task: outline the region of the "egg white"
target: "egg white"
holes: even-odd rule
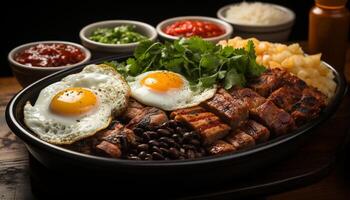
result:
[[[33,107],[28,101],[24,108],[24,121],[27,127],[37,134],[42,140],[55,144],[70,144],[81,139],[91,136],[100,130],[105,128],[110,124],[112,117],[122,113],[126,108],[130,92],[130,88],[121,76],[112,69],[105,66],[97,65],[89,65],[84,68],[82,72],[70,75],[64,78],[60,81],[52,84],[43,89],[40,93]],[[72,117],[61,116],[51,112],[49,107],[52,99],[59,92],[70,87],[83,87],[93,92],[97,97],[98,103],[96,108],[86,114]]]
[[[136,76],[134,80],[128,82],[130,86],[131,90],[131,95],[133,98],[146,105],[156,107],[168,111],[195,106],[200,104],[200,103],[213,97],[216,91],[216,87],[215,85],[211,88],[206,89],[198,93],[193,92],[190,88],[189,83],[185,77],[179,74],[177,75],[182,78],[183,84],[182,88],[175,89],[171,89],[165,92],[161,92],[153,90],[141,84],[141,80],[151,73],[158,72],[169,72],[167,71],[163,71],[157,70],[159,71],[150,71]]]

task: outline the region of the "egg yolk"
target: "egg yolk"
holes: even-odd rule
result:
[[[81,88],[68,88],[56,94],[51,101],[50,106],[51,111],[56,114],[60,115],[69,116],[77,116],[88,112],[95,108],[97,105],[97,96],[91,91],[87,89]]]
[[[153,90],[160,92],[165,92],[169,90],[176,89],[178,89],[182,87],[184,83],[183,84],[183,79],[178,74],[169,72],[156,72],[146,75],[141,81],[141,85],[145,86]]]

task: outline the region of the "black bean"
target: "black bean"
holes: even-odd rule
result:
[[[141,151],[138,155],[138,157],[142,158],[140,159],[145,159],[147,156],[147,152],[145,151]]]
[[[142,136],[145,141],[149,141],[151,138],[149,132],[144,132],[142,135]]]
[[[159,147],[155,146],[152,146],[151,150],[152,152],[156,152],[161,154],[162,152]]]
[[[192,149],[192,150],[196,149],[195,146],[189,144],[185,144],[181,146],[185,149]]]
[[[157,152],[153,152],[152,155],[153,159],[156,160],[164,160],[165,159],[164,156]]]
[[[168,126],[174,128],[177,127],[178,123],[177,121],[173,120],[169,120],[167,124],[170,125]]]
[[[183,134],[183,139],[188,141],[191,140],[193,135],[192,136],[191,132],[187,132]]]
[[[137,136],[135,138],[136,143],[141,143],[143,140],[141,137]]]
[[[173,128],[169,127],[166,128],[169,132],[174,133],[175,131]]]
[[[180,148],[180,152],[183,153],[185,153],[185,149],[184,148]]]
[[[199,140],[195,139],[193,139],[189,141],[189,143],[195,146],[200,146],[200,144],[201,144]]]
[[[137,156],[129,156],[128,159],[135,160],[141,160],[141,158]]]
[[[153,131],[149,131],[150,138],[153,139],[157,139],[159,137],[157,132]]]
[[[173,133],[171,137],[176,140],[177,139],[181,137],[180,134],[174,133],[174,135]]]
[[[141,144],[137,146],[137,150],[140,151],[147,151],[149,147],[149,145],[147,144]]]
[[[186,158],[183,156],[179,156],[178,159],[180,160],[184,160]]]
[[[178,126],[176,128],[176,132],[179,133],[183,133],[184,131],[184,129]]]
[[[152,160],[153,158],[154,157],[150,154],[146,154],[145,160]]]
[[[161,150],[162,154],[166,156],[170,154],[170,151],[168,149],[164,148],[160,147],[162,148],[158,148]]]
[[[193,150],[189,149],[187,152],[187,156],[190,160],[191,159],[195,158],[195,154]]]
[[[147,143],[153,146],[158,146],[161,144],[157,141],[155,140],[151,140]]]
[[[137,127],[133,129],[134,133],[139,136],[141,136],[144,131],[142,128],[139,128]]]
[[[183,138],[178,134],[173,134],[172,137],[177,143],[182,144],[183,142]]]
[[[166,129],[161,128],[156,131],[162,136],[170,136],[171,135],[170,131]]]
[[[159,141],[164,142],[171,146],[178,146],[178,145],[175,141],[174,139],[167,137],[161,137],[159,140]]]
[[[168,148],[169,148],[169,145],[168,144],[164,142],[160,142],[159,145],[159,147]]]
[[[169,149],[169,153],[170,157],[175,159],[179,157],[179,151],[175,148],[172,147]]]

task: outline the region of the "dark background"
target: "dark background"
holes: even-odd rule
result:
[[[59,1],[52,1],[40,2],[28,1],[24,2],[16,1],[8,2],[6,6],[2,5],[0,9],[1,20],[3,21],[0,38],[1,42],[0,48],[1,52],[0,63],[1,68],[0,72],[0,76],[7,76],[12,74],[7,62],[7,54],[13,48],[21,44],[34,41],[45,40],[63,40],[76,42],[80,42],[78,34],[81,28],[90,23],[103,20],[114,19],[129,19],[142,21],[156,26],[156,24],[165,19],[171,17],[186,15],[200,15],[216,17],[216,13],[219,8],[225,5],[236,2],[240,2],[242,0],[227,0],[195,1],[191,0],[163,1],[159,1],[152,0],[139,2],[134,0],[112,1],[95,0],[88,2],[73,3],[75,1]],[[308,18],[308,12],[315,2],[312,0],[261,0],[264,2],[271,2],[285,6],[293,10],[296,14],[296,21],[290,39],[292,41],[303,40],[307,40]],[[348,2],[348,9],[350,3]]]

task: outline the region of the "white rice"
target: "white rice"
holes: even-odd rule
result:
[[[230,6],[226,12],[226,16],[225,16],[228,21],[232,23],[252,25],[273,25],[280,24],[286,21],[288,21],[290,16],[284,11],[273,5],[259,2],[249,3],[244,2]]]

